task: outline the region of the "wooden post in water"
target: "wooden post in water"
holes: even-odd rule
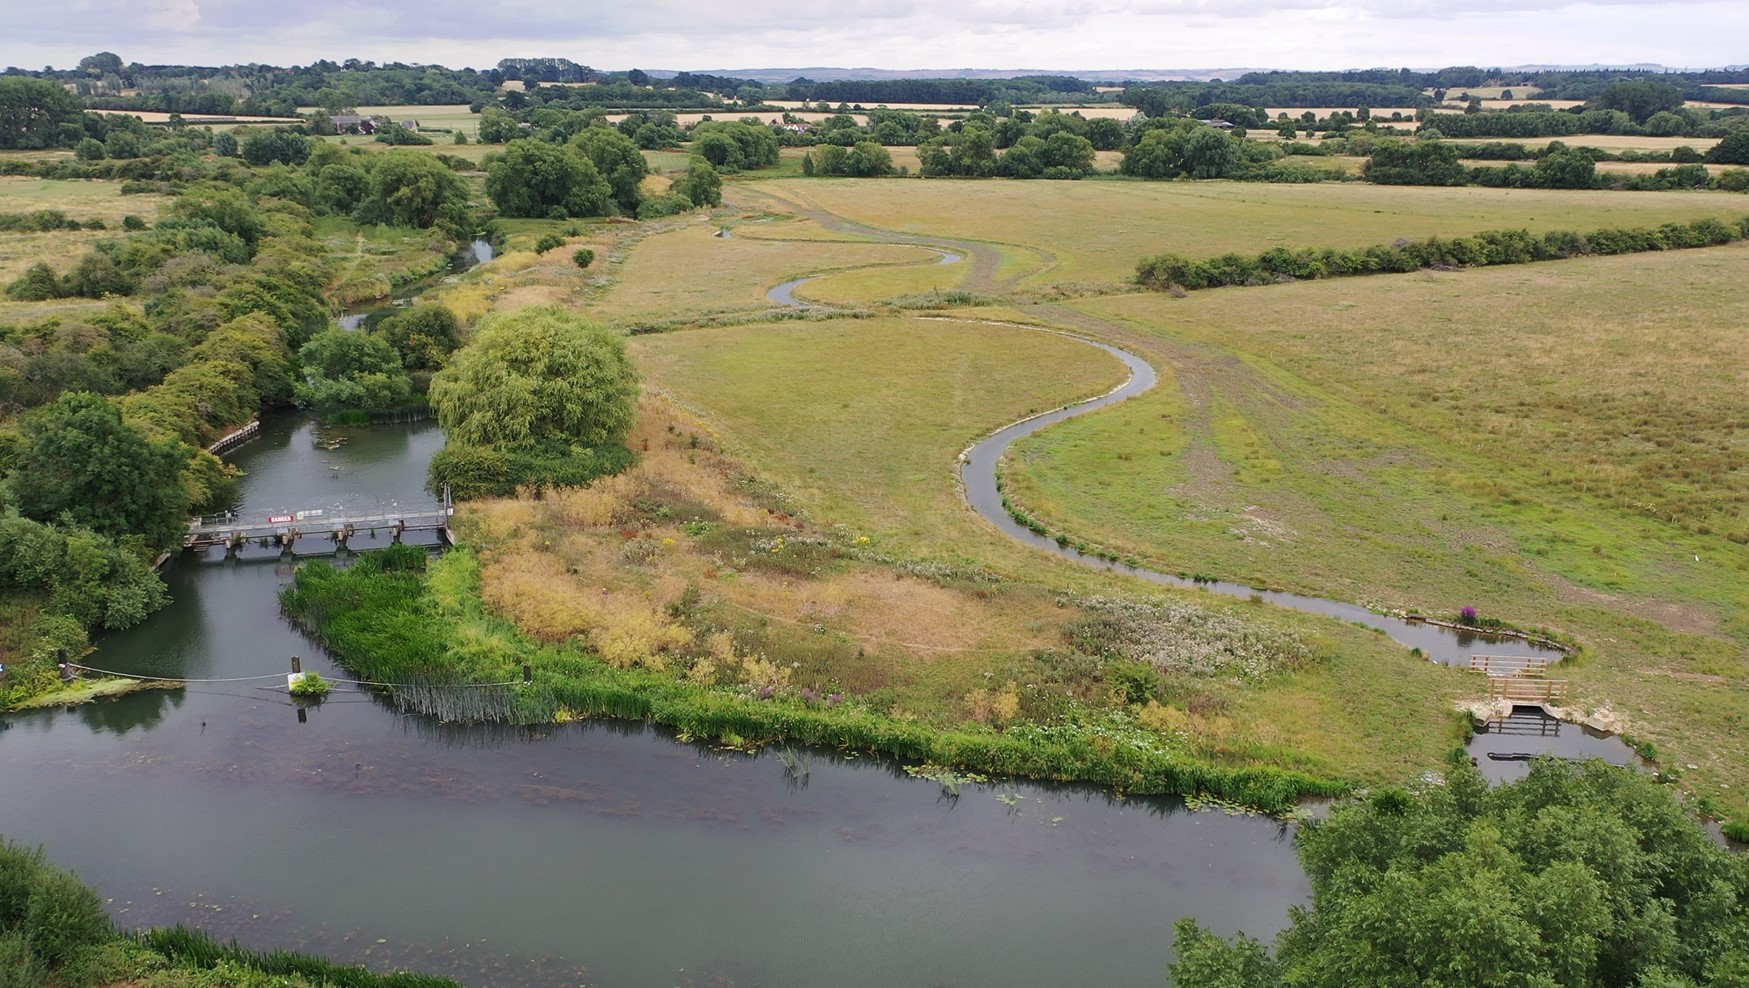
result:
[[[302,674],[301,663],[301,658],[295,655],[291,657],[291,672],[294,674]]]

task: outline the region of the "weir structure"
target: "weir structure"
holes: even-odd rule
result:
[[[299,540],[309,537],[326,537],[343,546],[358,532],[390,531],[396,543],[408,531],[438,531],[447,542],[453,506],[449,489],[446,484],[441,503],[424,509],[398,509],[387,512],[354,512],[346,510],[314,509],[247,519],[230,514],[197,519],[190,523],[184,546],[184,550],[199,550],[223,545],[230,554],[250,543],[261,542],[279,546],[283,552],[290,552]]]

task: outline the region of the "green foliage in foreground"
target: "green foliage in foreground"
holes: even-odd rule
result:
[[[1272,956],[1253,938],[1223,941],[1187,920],[1179,924],[1173,981],[1184,987],[1279,988],[1522,986],[1526,988],[1691,988],[1749,984],[1749,859],[1716,846],[1673,794],[1646,776],[1595,761],[1581,765],[1543,759],[1520,783],[1492,789],[1469,764],[1457,764],[1444,784],[1425,784],[1413,791],[1385,790],[1336,808],[1328,820],[1301,830],[1298,852],[1314,887],[1312,908],[1295,911]]]
[[[71,873],[50,863],[41,848],[29,848],[0,839],[0,988],[87,988],[118,984],[143,984],[161,988],[368,988],[457,988],[451,979],[406,973],[377,974],[360,967],[344,966],[316,957],[282,951],[259,953],[217,942],[202,933],[182,927],[149,931],[135,937],[117,931],[106,914],[101,896]]]
[[[1527,263],[1589,255],[1608,255],[1719,246],[1749,238],[1749,216],[1732,222],[1705,219],[1650,228],[1597,230],[1583,235],[1563,230],[1539,235],[1523,230],[1484,231],[1470,236],[1371,246],[1352,250],[1275,248],[1253,257],[1233,253],[1201,261],[1170,253],[1147,258],[1138,263],[1136,281],[1145,288],[1185,290],[1362,275],[1408,272],[1428,268],[1458,268]]]
[[[878,713],[856,703],[822,706],[795,697],[698,686],[641,668],[615,669],[572,644],[546,645],[527,640],[506,622],[487,613],[479,596],[477,559],[461,548],[428,565],[422,550],[404,548],[366,555],[345,571],[317,563],[304,566],[282,596],[283,609],[362,679],[387,682],[501,682],[519,679],[522,662],[534,666],[535,682],[516,691],[516,718],[526,723],[547,722],[563,709],[573,715],[645,720],[677,729],[683,736],[718,739],[735,746],[783,741],[878,753],[909,762],[924,762],[995,776],[1092,783],[1138,794],[1177,794],[1206,796],[1271,811],[1286,811],[1306,796],[1340,794],[1346,786],[1288,770],[1210,765],[1164,749],[1146,738],[1125,736],[1096,725],[1065,724],[999,731],[973,728],[941,730]]]

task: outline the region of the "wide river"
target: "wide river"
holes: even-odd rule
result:
[[[1216,931],[1271,936],[1308,892],[1286,827],[1266,819],[1187,811],[1174,800],[1113,800],[1092,789],[965,786],[957,798],[874,759],[805,753],[806,777],[789,779],[778,756],[715,752],[636,725],[572,725],[536,732],[443,728],[357,694],[337,693],[302,721],[284,696],[245,679],[0,719],[0,835],[34,844],[99,887],[126,926],[191,922],[254,947],[299,947],[378,967],[402,965],[456,976],[471,985],[953,985],[1163,984],[1174,920],[1194,915]],[[174,560],[165,574],[176,603],[136,629],[104,636],[90,666],[208,681],[283,673],[294,654],[325,675],[339,670],[278,614],[276,592],[292,571],[268,551],[228,562],[217,552]],[[324,450],[308,418],[268,417],[261,437],[233,455],[247,473],[241,514],[428,502],[421,481],[442,434],[431,424],[355,430],[343,446]]]

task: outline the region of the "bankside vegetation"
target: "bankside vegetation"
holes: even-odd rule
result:
[[[41,849],[28,848],[0,839],[0,983],[10,988],[120,988],[144,984],[157,988],[252,988],[270,983],[288,988],[458,988],[451,979],[406,973],[375,974],[361,967],[343,966],[318,957],[284,951],[256,952],[218,942],[197,931],[181,927],[129,933],[114,928],[99,893],[68,872],[48,862]]]
[[[281,131],[255,133],[225,149],[211,133],[167,131],[157,139],[130,140],[128,164],[147,186],[141,205],[163,205],[150,224],[129,212],[118,228],[69,217],[122,211],[79,182],[50,180],[24,184],[32,199],[65,207],[25,213],[8,227],[36,245],[102,225],[100,238],[78,240],[28,266],[7,287],[9,317],[0,325],[0,510],[0,659],[7,668],[0,705],[56,687],[56,659],[84,655],[88,628],[127,628],[166,603],[161,583],[148,566],[160,552],[179,546],[189,516],[225,510],[235,499],[237,473],[205,449],[267,408],[302,402],[328,412],[362,415],[407,407],[460,341],[456,318],[442,306],[417,306],[382,320],[376,332],[347,333],[330,324],[330,299],[385,294],[392,283],[446,265],[456,235],[478,228],[470,190],[453,169],[429,154],[400,150],[368,154]],[[84,166],[107,165],[108,147],[82,157]],[[114,138],[134,131],[104,122]]]
[[[1328,819],[1300,827],[1295,842],[1314,891],[1310,907],[1296,910],[1272,952],[1253,938],[1219,939],[1188,919],[1179,923],[1171,979],[1182,988],[1279,988],[1283,986],[1461,988],[1480,985],[1670,988],[1740,985],[1749,973],[1749,859],[1715,845],[1688,810],[1649,777],[1593,761],[1582,766],[1545,758],[1516,784],[1491,789],[1468,763],[1456,762],[1439,781],[1381,790],[1337,807]]]

